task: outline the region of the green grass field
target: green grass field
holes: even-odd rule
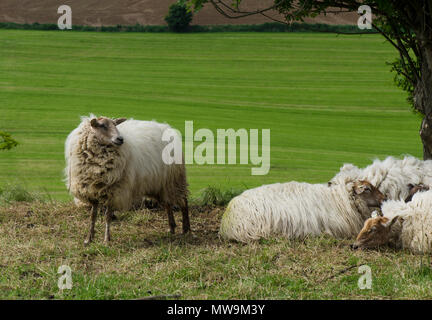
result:
[[[97,221],[96,241],[87,248],[82,245],[88,226],[88,213],[72,205],[62,180],[64,142],[67,134],[79,124],[79,116],[91,113],[115,117],[129,117],[167,122],[184,133],[184,120],[193,120],[196,128],[271,129],[271,170],[267,176],[250,176],[250,165],[188,165],[188,178],[193,197],[209,184],[221,189],[253,187],[266,183],[293,180],[316,182],[327,182],[345,161],[364,166],[376,157],[407,154],[421,156],[421,143],[418,136],[419,118],[410,111],[403,92],[395,87],[386,62],[394,59],[397,52],[378,35],[335,36],[330,34],[270,33],[155,34],[16,31],[0,31],[0,129],[11,133],[21,143],[16,149],[0,153],[0,186],[20,184],[32,190],[49,194],[53,202],[3,203],[0,207],[0,299],[128,299],[156,295],[179,294],[182,299],[389,299],[413,298],[427,299],[432,297],[431,257],[386,249],[374,251],[352,251],[349,247],[351,240],[340,241],[326,237],[299,240],[269,239],[247,245],[220,240],[217,232],[223,208],[192,207],[191,220],[193,236],[169,235],[166,213],[141,211],[119,213],[117,222],[113,223],[111,246],[102,245],[102,218]],[[61,291],[57,286],[57,268],[65,263],[73,270],[73,289]],[[357,267],[365,263],[372,268],[372,290],[360,290],[357,285],[359,277]]]
[[[397,52],[378,35],[339,36],[330,34],[272,33],[163,34],[17,31],[0,30],[0,130],[9,131],[21,144],[17,149],[0,153],[0,184],[8,182],[25,184],[30,189],[49,193],[53,199],[68,199],[66,188],[62,182],[63,146],[67,134],[79,124],[79,115],[87,115],[91,112],[99,115],[132,117],[136,119],[153,119],[168,123],[184,132],[184,120],[193,120],[195,129],[240,128],[271,128],[271,170],[267,176],[251,176],[249,165],[188,165],[188,177],[193,195],[209,184],[224,188],[230,186],[245,188],[278,181],[298,180],[313,182],[326,182],[345,161],[365,165],[375,157],[406,154],[421,156],[421,143],[418,136],[419,119],[410,111],[403,92],[394,86],[386,61],[392,61]]]

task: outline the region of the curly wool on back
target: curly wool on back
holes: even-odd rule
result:
[[[222,218],[220,229],[220,233],[223,238],[246,242],[275,235],[281,235],[288,238],[302,238],[308,235],[328,234],[338,238],[345,238],[355,236],[361,229],[364,221],[370,214],[370,210],[365,203],[354,196],[353,184],[328,186],[323,184],[313,184],[294,182],[266,185],[248,190],[231,200]]]

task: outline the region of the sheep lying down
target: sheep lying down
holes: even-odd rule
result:
[[[344,184],[334,184],[330,186],[326,184],[312,184],[295,182],[271,184],[248,190],[231,200],[222,218],[220,229],[220,234],[223,238],[246,242],[275,235],[281,235],[288,238],[302,238],[308,235],[319,235],[324,233],[339,238],[353,237],[358,233],[364,222],[375,208],[380,206],[385,197],[381,192],[367,181],[357,181]]]
[[[397,248],[403,248],[411,251],[414,253],[428,253],[432,252],[432,190],[415,193],[410,202],[390,200],[383,203],[382,208],[382,216],[375,216],[367,219],[354,244],[352,245],[353,249],[372,248],[387,245]]]
[[[113,211],[129,210],[141,204],[146,196],[156,200],[166,208],[171,233],[175,232],[176,225],[174,220],[173,211],[174,206],[181,208],[183,216],[183,233],[190,231],[187,199],[188,191],[184,164],[165,164],[162,159],[162,152],[167,143],[162,140],[162,136],[165,130],[170,129],[169,125],[150,121],[143,121],[90,116],[82,118],[80,125],[69,134],[65,146],[65,154],[67,166],[65,170],[67,187],[77,203],[91,208],[90,231],[85,243],[91,242],[94,236],[94,228],[98,208],[104,210],[106,218],[105,242],[110,241],[110,225]]]
[[[383,160],[375,159],[372,164],[364,168],[359,168],[352,164],[344,164],[336,175],[332,179],[329,183],[344,183],[355,180],[366,180],[378,187],[381,192],[389,199],[394,200],[406,199],[409,195],[410,191],[409,185],[416,185],[423,184],[427,186],[432,186],[432,160],[421,160],[411,156],[406,156],[402,159],[398,159],[390,156]]]

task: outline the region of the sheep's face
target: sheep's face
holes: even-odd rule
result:
[[[362,180],[354,183],[353,190],[356,197],[364,201],[366,205],[370,208],[377,208],[381,206],[382,202],[386,200],[386,197],[374,186],[366,180]]]
[[[355,242],[351,247],[354,249],[362,249],[378,247],[384,245],[388,243],[390,239],[391,229],[394,224],[399,218],[399,216],[396,216],[391,220],[385,217],[379,216],[378,217],[370,218],[366,220],[362,229],[358,235]]]
[[[99,118],[93,118],[90,122],[94,135],[98,141],[102,145],[115,145],[119,146],[123,144],[124,140],[120,134],[116,126],[121,123],[127,120],[123,118],[117,119],[111,119],[104,117]]]
[[[429,187],[423,184],[419,184],[413,185],[414,184],[409,184],[408,186],[409,190],[409,194],[407,198],[406,197],[405,202],[410,202],[412,199],[415,193],[424,191],[428,191],[429,189]]]

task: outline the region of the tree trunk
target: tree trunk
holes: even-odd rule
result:
[[[420,132],[420,136],[422,140],[423,146],[423,156],[424,160],[427,160],[432,159],[432,123],[430,115],[429,116],[429,117],[425,116],[422,122]]]
[[[420,80],[416,84],[414,90],[414,107],[425,116],[421,124],[420,135],[423,145],[423,154],[424,160],[432,159],[432,45],[428,42],[422,42],[420,48],[420,53],[421,57],[419,57],[420,69]]]

